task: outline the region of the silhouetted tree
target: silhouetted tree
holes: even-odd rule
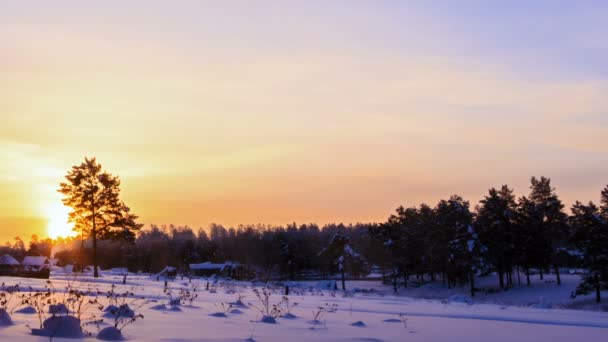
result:
[[[27,250],[26,255],[33,256],[40,256],[51,257],[51,253],[53,245],[52,240],[48,238],[41,240],[39,240],[38,236],[34,234],[31,236],[30,241],[29,249]]]
[[[477,213],[475,223],[476,230],[479,235],[480,242],[484,247],[483,258],[496,269],[498,275],[500,288],[506,288],[504,278],[505,274],[512,272],[515,260],[515,215],[517,207],[513,190],[504,184],[500,190],[491,188],[485,198],[481,200],[476,209]]]
[[[586,294],[595,290],[596,296],[596,302],[601,302],[601,289],[608,288],[608,225],[605,218],[600,214],[600,210],[596,205],[591,202],[585,205],[577,201],[572,207],[572,214],[569,219],[574,231],[572,239],[573,244],[582,255],[584,265],[587,271],[583,276],[582,282],[577,288],[575,294]]]
[[[540,247],[544,250],[539,253],[539,268],[542,276],[542,270],[548,266],[552,266],[555,270],[558,285],[561,285],[561,280],[558,261],[560,251],[566,246],[570,235],[567,223],[567,216],[563,210],[564,206],[552,186],[549,178],[543,177],[539,178],[531,177],[531,192],[529,197],[535,208],[534,214],[531,218],[533,222],[533,227],[537,228],[542,236],[542,241],[547,245]]]
[[[73,166],[65,177],[67,181],[60,184],[59,192],[64,195],[63,204],[73,209],[69,215],[70,222],[74,222],[76,228],[81,230],[81,236],[92,239],[92,257],[94,269],[94,277],[99,277],[98,270],[97,246],[98,240],[113,234],[114,231],[131,232],[139,230],[143,226],[135,222],[138,217],[130,212],[129,207],[120,200],[120,179],[102,170],[102,166],[93,158],[85,158],[84,162],[79,165]]]
[[[475,260],[473,258],[475,249],[474,234],[472,226],[472,215],[469,209],[469,202],[457,195],[453,195],[447,200],[443,200],[439,202],[436,209],[438,242],[444,244],[441,255],[444,256],[443,263],[444,263],[443,270],[447,278],[448,288],[450,285],[463,284],[471,279],[471,272],[473,272]]]
[[[332,266],[332,271],[337,271],[341,276],[342,290],[346,291],[345,278],[346,273],[353,275],[365,273],[367,264],[363,257],[350,246],[348,237],[337,233],[332,238],[328,245],[320,254],[321,258],[325,260]]]

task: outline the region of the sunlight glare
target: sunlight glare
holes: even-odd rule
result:
[[[48,205],[46,210],[47,226],[47,232],[50,238],[55,239],[59,237],[64,237],[73,236],[77,234],[73,231],[73,223],[68,223],[68,216],[70,209],[61,203],[55,202],[55,203]]]

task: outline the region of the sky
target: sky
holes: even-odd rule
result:
[[[243,223],[378,222],[386,219],[396,207],[436,202],[457,192],[475,205],[491,187],[510,184],[519,196],[527,193],[530,176],[549,176],[564,202],[599,200],[599,192],[608,182],[608,2],[604,1],[290,1],[17,1],[0,1],[0,242],[17,236],[47,235],[49,226],[64,226],[65,212],[56,189],[69,168],[87,156],[95,156],[109,172],[121,176],[123,198],[145,224],[185,224],[198,228],[213,222],[231,225]]]

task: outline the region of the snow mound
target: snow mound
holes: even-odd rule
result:
[[[383,320],[383,322],[388,323],[402,323],[402,321],[398,319],[392,318],[390,319]]]
[[[472,305],[474,302],[472,298],[468,296],[460,294],[457,294],[450,296],[448,299],[449,302],[458,303],[464,303],[470,305]]]
[[[243,314],[244,312],[238,309],[234,309],[229,312],[232,314]]]
[[[210,316],[214,317],[218,317],[223,318],[228,317],[225,313],[221,312],[218,312],[210,314]]]
[[[167,310],[170,311],[176,312],[180,312],[182,311],[180,307],[178,306],[172,306]]]
[[[70,338],[82,338],[83,336],[82,330],[80,325],[80,321],[76,317],[70,316],[54,316],[45,320],[43,324],[43,329],[32,329],[32,335],[39,336]]]
[[[13,325],[13,322],[10,316],[6,310],[4,309],[0,309],[0,327]]]
[[[113,306],[115,305],[110,305],[104,309],[105,313],[102,317],[110,318],[121,317],[128,318],[132,318],[135,316],[135,312],[126,304],[124,304],[119,307]]]
[[[65,304],[59,303],[61,304],[51,305],[49,306],[49,310],[48,312],[53,315],[66,315],[70,312],[69,311]]]
[[[159,304],[148,308],[152,310],[163,311],[167,310],[167,308],[165,304]]]
[[[274,317],[270,316],[264,316],[260,321],[260,322],[270,324],[276,324],[276,319]]]
[[[530,307],[538,309],[550,309],[554,306],[553,305],[552,303],[547,301],[544,297],[540,297],[539,302],[534,304],[530,305]]]
[[[237,307],[247,308],[247,306],[241,301],[243,300],[238,300],[236,301],[228,303],[232,306]]]
[[[112,326],[104,328],[100,331],[96,337],[98,340],[111,341],[120,341],[124,340],[124,338],[120,330]]]
[[[288,313],[282,316],[281,317],[285,319],[295,319],[298,317],[290,313]]]
[[[16,311],[16,313],[25,314],[35,314],[37,313],[36,309],[30,306],[28,306],[23,308],[22,308]]]
[[[366,324],[365,323],[361,321],[357,321],[357,322],[352,323],[349,325],[356,327],[366,327]]]

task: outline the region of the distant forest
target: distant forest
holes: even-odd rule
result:
[[[473,295],[476,289],[474,281],[476,276],[497,273],[497,286],[504,289],[517,285],[529,285],[530,274],[554,273],[560,285],[560,271],[566,268],[579,268],[584,272],[577,294],[594,292],[599,300],[599,291],[608,287],[608,186],[600,192],[600,204],[575,202],[567,213],[549,179],[532,177],[529,194],[517,198],[510,187],[492,188],[474,208],[460,196],[454,195],[432,206],[425,204],[408,208],[400,207],[383,223],[329,224],[321,227],[315,224],[290,224],[285,226],[243,225],[227,228],[214,223],[207,229],[194,230],[186,226],[152,226],[145,228],[109,230],[97,240],[98,261],[101,268],[127,267],[131,271],[156,272],[169,265],[187,274],[190,263],[234,261],[254,268],[259,279],[306,279],[340,275],[349,278],[360,278],[372,272],[377,273],[396,290],[400,287],[414,286],[427,281],[441,281],[448,287],[469,285]],[[91,242],[74,238],[59,240],[54,244],[61,250],[54,255],[63,264],[91,264]],[[9,253],[17,258],[27,255],[50,255],[51,241],[34,239],[27,250],[21,239],[0,248],[0,254]]]

